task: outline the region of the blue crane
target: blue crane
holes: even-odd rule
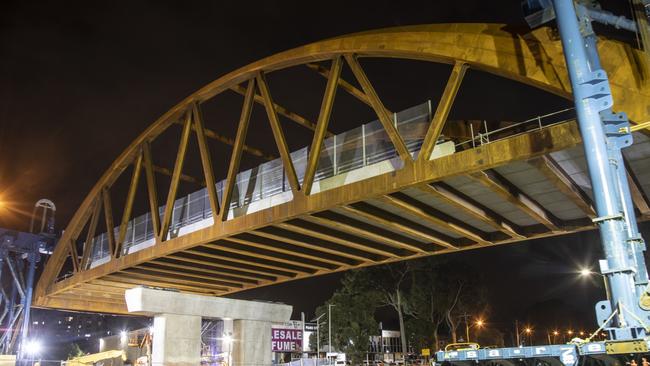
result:
[[[524,10],[527,14],[526,19],[533,27],[555,19],[563,48],[584,150],[593,191],[594,203],[597,216],[593,220],[600,232],[601,244],[605,257],[598,263],[606,283],[607,299],[596,303],[596,316],[598,320],[598,333],[604,331],[607,335],[607,341],[593,342],[591,337],[585,340],[578,340],[569,344],[491,349],[469,348],[438,352],[436,361],[458,365],[481,362],[512,363],[512,360],[535,360],[567,366],[575,366],[583,356],[611,362],[618,355],[645,354],[649,353],[650,311],[650,290],[644,254],[645,242],[639,232],[621,150],[633,144],[632,129],[624,112],[615,113],[607,73],[602,69],[597,48],[597,39],[591,25],[593,21],[640,33],[646,52],[650,49],[648,38],[648,0],[634,0],[645,12],[638,13],[636,22],[600,9],[591,2],[568,0],[524,0]]]

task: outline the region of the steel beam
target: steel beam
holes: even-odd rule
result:
[[[158,240],[162,242],[166,240],[172,218],[173,210],[178,188],[187,150],[192,124],[190,111],[188,110],[186,114],[184,126],[182,131],[174,168],[165,206],[164,213],[161,223],[161,230],[158,234]]]
[[[313,212],[323,211],[329,208],[351,204],[367,197],[377,197],[410,187],[416,187],[423,184],[470,172],[489,169],[511,161],[531,158],[575,146],[580,140],[576,126],[572,122],[548,127],[542,130],[493,142],[480,148],[458,152],[452,155],[442,157],[434,161],[416,162],[397,171],[348,184],[339,188],[324,191],[312,196],[294,195],[294,200],[271,208],[223,222],[215,226],[199,230],[161,243],[147,250],[146,255],[126,256],[112,263],[110,271],[107,266],[99,266],[75,275],[74,280],[66,279],[52,285],[48,293],[55,293],[66,289],[76,283],[87,282],[115,271],[175,253],[181,252],[205,243],[214,242],[223,238],[271,225],[282,227],[283,223]],[[414,252],[399,252],[405,248],[393,248],[375,243],[356,248],[370,252],[375,248],[381,248],[376,254],[385,255],[392,252],[391,256],[407,257]],[[339,244],[346,245],[346,241],[355,242],[355,235],[342,240],[342,232],[335,235],[329,234],[327,241],[339,237]],[[213,259],[228,260],[223,257]],[[315,227],[315,232],[321,230]]]
[[[150,212],[152,224],[152,228],[155,234],[156,232],[155,238],[160,231],[160,217],[158,199],[158,193],[153,166],[153,158],[151,154],[150,143],[145,141],[142,148],[143,150],[143,161],[144,165]]]
[[[418,159],[430,159],[432,153],[443,129],[454,102],[468,66],[464,61],[456,61],[437,107],[425,136],[420,150],[418,154]]]
[[[255,79],[251,79],[248,84],[246,91],[236,135],[235,142],[233,146],[223,193],[222,198],[222,205],[219,217],[219,221],[226,221],[230,206],[233,189],[238,171],[245,140],[246,138],[253,106],[253,97],[255,93]]]
[[[357,54],[364,57],[389,57],[449,63],[460,59],[475,69],[489,72],[543,89],[567,98],[571,98],[571,90],[565,64],[562,60],[562,48],[544,27],[534,31],[531,36],[514,36],[500,25],[472,24],[435,25],[403,27],[362,33],[328,40],[290,50],[267,58],[225,75],[199,90],[175,106],[157,120],[120,155],[101,178],[80,206],[64,233],[63,243],[76,237],[92,211],[90,207],[103,190],[109,189],[137,154],[144,141],[152,141],[183,115],[193,103],[203,103],[216,95],[255,77],[259,71],[269,72],[307,63],[318,62],[346,54]],[[644,121],[650,119],[645,103],[650,97],[650,89],[645,84],[614,81],[611,85],[618,108],[626,111],[633,121]],[[641,57],[640,51],[632,50],[623,43],[601,39],[600,46],[609,53],[604,63],[604,69],[616,70],[617,80],[633,80],[638,73],[638,66],[635,60]],[[42,297],[53,284],[68,255],[63,249],[57,249],[49,261],[36,292],[36,298]],[[110,265],[123,266],[126,262],[119,262]]]
[[[470,227],[462,222],[439,211],[434,208],[416,200],[402,193],[398,193],[378,198],[383,202],[431,224],[437,227],[443,228],[463,237],[469,238],[471,240],[484,245],[493,244],[485,237],[485,233],[481,233],[477,229]],[[448,240],[440,244],[447,247],[456,247],[458,246]]]
[[[192,114],[194,130],[196,131],[197,143],[199,148],[201,163],[203,170],[205,182],[212,214],[212,217],[218,217],[219,213],[219,205],[216,188],[216,184],[213,171],[212,160],[210,153],[209,147],[207,143],[205,134],[202,114],[199,106],[195,103],[192,108]]]
[[[488,188],[492,191],[524,212],[532,218],[545,226],[552,231],[565,231],[563,223],[550,212],[543,207],[504,178],[494,171],[486,170],[469,174],[468,176]]]
[[[459,209],[478,220],[504,233],[513,238],[520,239],[524,239],[525,237],[520,227],[476,201],[470,197],[441,182],[422,185],[416,188],[420,190],[424,193],[432,195],[448,204],[453,206]]]
[[[292,191],[296,194],[300,189],[300,184],[297,176],[286,140],[285,136],[272,99],[264,74],[260,73],[256,76],[256,81],[263,99],[268,118],[278,151],[282,160],[284,169]]]
[[[340,209],[348,213],[353,217],[361,217],[373,222],[377,226],[385,228],[389,228],[396,232],[401,232],[417,239],[447,248],[458,249],[456,246],[451,244],[446,238],[442,238],[438,233],[420,225],[401,218],[401,217],[384,211],[367,204],[360,203],[341,207]]]
[[[310,130],[314,131],[317,125],[300,115],[294,112],[290,111],[284,107],[276,103],[272,103],[273,108],[277,113],[302,126]],[[266,107],[266,103],[263,95],[255,93],[254,96],[254,101]],[[246,89],[240,85],[236,85],[229,88],[241,95],[245,95]]]
[[[342,67],[342,61],[339,56],[332,61],[332,66],[321,105],[317,124],[308,156],[308,162],[303,182],[303,194],[310,195],[315,175],[320,159],[322,149],[322,145],[327,131],[333,106]]]
[[[589,217],[593,219],[596,215],[590,198],[573,180],[555,160],[550,155],[546,155],[529,161],[536,168],[563,194],[570,200]]]
[[[371,105],[384,129],[394,146],[398,154],[403,161],[408,163],[408,162],[412,161],[412,157],[406,146],[403,139],[399,133],[390,116],[387,110],[381,101],[378,95],[360,64],[354,54],[345,54],[344,56],[353,73],[370,101]]]
[[[271,231],[267,230],[259,230],[250,232],[250,234],[263,238],[285,243],[308,249],[315,250],[341,257],[347,258],[353,262],[361,262],[369,260],[377,257],[365,252],[357,251],[350,252],[350,248],[345,247],[334,243],[316,239],[304,235],[293,233],[287,230],[282,230],[277,228]]]
[[[90,257],[94,248],[94,239],[100,216],[102,207],[102,201],[98,196],[93,213],[91,219],[88,225],[88,229],[85,242],[84,243],[83,252],[80,267],[81,270],[85,270],[89,264]]]
[[[128,226],[139,182],[142,164],[142,153],[140,153],[134,161],[132,176],[120,225],[116,242],[115,251],[112,256],[116,257],[121,256]]]
[[[338,86],[340,87],[351,95],[370,107],[372,107],[372,105],[366,94],[347,81],[339,77],[338,80]],[[311,69],[315,71],[321,75],[325,78],[329,80],[332,70],[315,63],[307,63],[306,66]]]

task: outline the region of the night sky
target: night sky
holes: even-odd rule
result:
[[[0,13],[0,199],[11,204],[11,210],[0,211],[0,227],[27,229],[32,205],[38,198],[50,198],[57,204],[57,227],[62,230],[83,198],[114,159],[153,121],[189,94],[227,72],[274,53],[322,39],[364,30],[403,25],[454,22],[507,22],[514,31],[527,31],[518,1],[347,1],[165,2],[160,1],[56,2],[4,1]],[[515,316],[525,319],[534,309],[563,307],[577,325],[592,325],[592,304],[604,295],[597,283],[576,280],[575,268],[593,264],[601,257],[597,236],[592,232],[452,255],[477,267],[489,282],[495,322],[511,322]],[[523,85],[470,70],[449,119],[521,120],[568,106],[570,102]],[[389,109],[396,110],[439,97],[450,67],[414,62],[367,62],[363,64]],[[242,293],[240,297],[282,301],[295,305],[295,310],[310,313],[335,290],[341,275],[335,274]],[[268,76],[275,100],[315,120],[324,81],[316,75],[304,76],[299,69],[294,75]],[[232,137],[242,98],[232,95],[205,107],[206,127]],[[375,119],[371,111],[357,107],[335,107],[332,128],[339,133]],[[218,180],[224,177],[229,148],[210,142]],[[249,143],[278,155],[263,128],[252,129]],[[293,132],[286,131],[291,149],[308,145],[311,133],[291,125]],[[171,167],[176,145],[160,146],[160,165]],[[604,8],[627,15],[627,8],[614,8],[613,1],[602,1]],[[598,28],[613,37],[624,39],[630,35]],[[250,157],[242,164],[249,167],[263,162]],[[145,201],[135,208],[137,215],[147,210]],[[199,172],[199,167],[190,163],[187,170]],[[188,185],[180,194],[199,189]]]

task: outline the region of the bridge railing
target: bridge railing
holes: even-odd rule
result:
[[[325,140],[314,181],[318,181],[384,161],[399,158],[380,122],[376,120],[351,130],[330,137]],[[231,216],[237,216],[238,210],[260,201],[282,194],[288,194],[287,200],[291,198],[291,189],[285,173],[282,161],[278,158],[237,174],[229,211]],[[195,229],[211,224],[212,213],[210,207],[206,188],[204,188],[175,200],[170,229],[171,235],[178,235],[181,228],[206,221],[204,226],[198,225]],[[398,130],[402,135],[411,153],[415,155],[419,150],[431,117],[431,103],[427,102],[393,114],[393,120]],[[154,234],[150,213],[145,213],[129,221],[122,254],[128,254],[154,244]],[[93,253],[91,259],[91,266],[96,266],[109,259],[108,238],[105,232],[94,238]],[[290,153],[301,184],[306,169],[309,146]],[[218,198],[222,199],[225,179],[216,184]],[[117,236],[119,228],[115,227],[113,235]],[[163,206],[158,209],[161,216],[164,210]]]
[[[398,169],[401,162],[388,136],[379,121],[374,121],[325,139],[314,181],[316,182],[389,160]],[[282,161],[278,158],[248,170],[238,173],[230,205],[229,218],[241,215],[290,200],[292,196],[291,189],[283,168]],[[205,188],[175,200],[170,231],[170,235],[174,236],[197,230],[212,224],[212,215],[207,192]],[[490,131],[486,129],[471,132],[472,138],[455,144],[456,148],[468,148],[495,141],[534,129],[540,129],[573,118],[573,109],[566,109]],[[432,117],[430,101],[393,114],[394,123],[412,155],[417,156]],[[146,213],[135,218],[129,222],[122,254],[132,253],[155,243],[150,213]],[[102,233],[94,239],[91,268],[109,260],[107,233]],[[306,168],[309,146],[290,153],[300,184]],[[222,199],[225,179],[216,184],[218,198]],[[161,216],[164,210],[163,206],[158,209]],[[118,227],[113,231],[117,237]],[[272,203],[269,197],[275,197]]]

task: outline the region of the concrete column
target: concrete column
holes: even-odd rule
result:
[[[201,344],[200,333],[202,318],[207,318],[233,320],[231,353],[232,365],[239,366],[266,366],[271,364],[271,324],[288,321],[292,312],[292,306],[267,302],[249,301],[181,293],[140,287],[125,291],[125,298],[129,312],[154,317],[153,366],[174,366],[199,365]]]
[[[201,317],[193,315],[157,314],[154,318],[152,359],[152,366],[195,366],[200,364],[201,342]]]
[[[271,342],[271,322],[267,321],[245,320],[234,320],[233,325],[232,366],[243,366],[270,365],[272,361]]]

